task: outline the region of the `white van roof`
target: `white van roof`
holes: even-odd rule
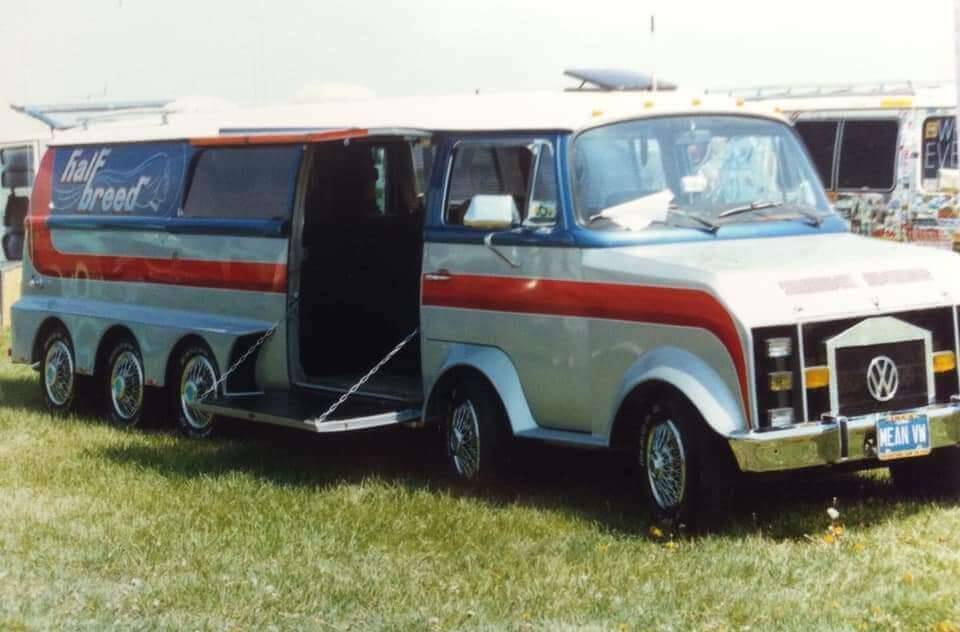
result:
[[[788,112],[905,109],[933,109],[956,108],[957,96],[955,84],[951,82],[921,82],[901,81],[893,82],[805,85],[765,86],[748,88],[715,90],[711,93],[723,93],[755,103],[766,103],[779,110]]]
[[[49,127],[38,121],[11,109],[8,104],[0,101],[0,145],[40,142],[44,142],[52,136]]]
[[[144,119],[127,119],[113,123],[101,123],[86,129],[74,129],[58,132],[52,144],[61,145],[227,137],[238,135],[293,135],[344,129],[366,130],[369,134],[394,133],[398,130],[425,133],[451,131],[574,131],[618,120],[669,114],[696,113],[744,113],[783,120],[771,107],[762,104],[753,106],[740,99],[714,95],[685,95],[675,92],[532,92],[528,93],[426,97],[382,98],[312,104],[233,109],[210,113],[175,113]]]

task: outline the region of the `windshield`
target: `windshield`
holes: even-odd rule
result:
[[[641,230],[653,226],[705,227],[715,229],[724,223],[781,219],[812,219],[818,222],[831,211],[819,180],[792,130],[785,124],[772,120],[734,116],[675,116],[632,121],[595,128],[579,135],[573,145],[574,189],[577,209],[582,221],[597,229]]]

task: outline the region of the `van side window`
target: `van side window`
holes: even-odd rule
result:
[[[556,176],[552,149],[548,143],[534,142],[521,145],[481,144],[463,144],[456,149],[449,181],[445,212],[445,223],[452,225],[463,225],[463,219],[473,197],[479,195],[511,195],[522,222],[529,218],[531,223],[552,223],[556,217]],[[536,182],[531,181],[535,174]],[[532,173],[536,167],[537,173]]]
[[[899,124],[897,120],[853,120],[845,122],[841,144],[837,188],[842,189],[858,189],[889,190],[894,187]]]
[[[545,143],[536,145],[537,161],[536,171],[530,197],[529,209],[524,220],[526,224],[535,225],[551,225],[556,223],[558,211],[558,200],[556,170],[554,160],[554,153],[551,145]]]
[[[302,150],[298,145],[285,146],[212,148],[202,150],[196,159],[191,184],[180,215],[187,217],[234,219],[287,219],[291,213],[297,176]]]
[[[802,138],[813,160],[824,187],[829,190],[834,187],[833,174],[834,157],[836,146],[836,138],[839,126],[838,121],[798,121],[796,125],[796,129]]]
[[[956,130],[956,117],[937,116],[928,118],[924,121],[923,132],[922,159],[923,180],[934,180],[938,178],[940,169],[958,169],[958,150]]]

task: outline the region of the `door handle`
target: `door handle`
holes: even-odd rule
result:
[[[37,276],[32,276],[28,282],[28,287],[32,289],[41,289],[45,286],[43,279]]]
[[[443,268],[433,272],[429,272],[425,274],[425,279],[431,281],[448,281],[452,279],[452,276],[449,270]]]
[[[486,235],[483,241],[484,245],[500,258],[513,268],[520,268],[520,263],[512,259],[498,248],[493,242],[493,238],[497,233],[492,232]]]

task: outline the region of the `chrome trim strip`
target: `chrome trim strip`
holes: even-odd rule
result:
[[[803,332],[803,325],[797,324],[798,338],[799,365],[801,389],[802,409],[802,419],[805,420],[809,419],[808,401],[807,392],[805,372],[806,367],[805,360],[805,352]]]
[[[320,433],[325,434],[352,431],[418,421],[421,417],[419,409],[406,409],[368,416],[336,420],[322,423],[312,423],[308,420],[299,420],[264,412],[256,412],[239,409],[223,404],[213,403],[204,403],[197,406],[201,410],[219,415]]]

